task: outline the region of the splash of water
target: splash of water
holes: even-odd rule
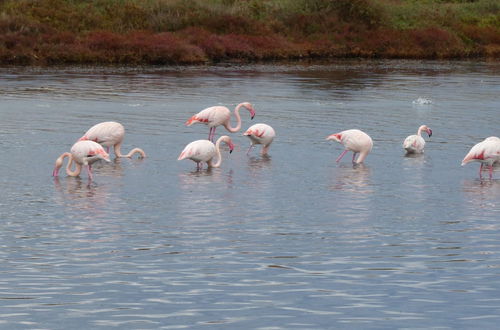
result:
[[[418,98],[412,102],[413,104],[418,105],[429,105],[433,103],[430,99],[422,97],[420,97]]]

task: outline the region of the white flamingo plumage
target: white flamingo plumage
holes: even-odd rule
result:
[[[260,144],[263,146],[261,151],[261,155],[267,155],[270,146],[274,139],[276,135],[274,130],[271,126],[261,123],[253,125],[247,129],[243,135],[247,136],[251,139],[251,144],[247,152],[247,155],[256,144]]]
[[[93,178],[91,167],[93,163],[99,160],[104,160],[110,162],[109,155],[100,144],[92,141],[77,141],[72,147],[70,151],[62,154],[57,158],[53,172],[53,176],[58,176],[59,169],[63,166],[64,158],[68,157],[68,163],[66,169],[66,173],[70,176],[78,176],[81,172],[82,166],[86,166],[89,179],[92,180]],[[75,170],[71,170],[73,161],[75,164]]]
[[[423,153],[424,151],[425,143],[426,143],[421,134],[425,131],[428,135],[430,138],[432,135],[432,131],[429,127],[425,125],[421,125],[418,129],[417,134],[415,135],[411,135],[407,137],[406,138],[403,143],[403,147],[406,151],[406,152],[410,154],[413,153]]]
[[[357,129],[351,129],[330,135],[325,139],[330,140],[334,140],[342,144],[346,148],[336,160],[338,163],[349,150],[353,152],[352,162],[358,164],[363,163],[366,157],[372,149],[373,145],[373,141],[369,135],[362,131]],[[359,152],[359,156],[355,161],[355,157]]]
[[[482,178],[482,173],[483,165],[487,165],[489,172],[489,178],[492,179],[493,165],[496,162],[500,162],[500,138],[492,136],[487,138],[481,142],[473,146],[468,153],[464,158],[462,162],[462,166],[470,162],[476,161],[481,163],[479,170],[479,177]]]
[[[246,108],[250,113],[252,120],[255,115],[255,111],[252,105],[248,102],[244,102],[237,105],[234,111],[234,114],[236,118],[237,124],[235,127],[232,127],[230,123],[231,112],[227,107],[223,106],[213,106],[205,109],[194,115],[186,121],[185,125],[190,126],[195,123],[201,123],[205,124],[209,126],[209,133],[208,140],[213,141],[214,139],[216,127],[221,125],[225,127],[227,131],[234,133],[238,132],[241,128],[241,118],[239,112],[242,107]]]
[[[125,129],[123,125],[117,122],[102,122],[95,125],[88,130],[79,140],[80,141],[90,140],[98,143],[105,147],[106,147],[108,153],[111,146],[113,146],[116,157],[123,157],[130,158],[136,153],[138,153],[140,158],[146,157],[145,152],[139,148],[135,148],[131,150],[128,154],[124,155],[121,152],[121,145],[122,145],[125,133]]]
[[[197,163],[197,169],[200,170],[202,169],[202,162],[206,162],[208,167],[208,168],[215,167],[215,168],[220,167],[222,161],[222,157],[220,151],[220,144],[223,142],[229,146],[230,153],[233,151],[234,147],[233,143],[229,136],[222,136],[214,143],[208,140],[197,140],[192,142],[187,145],[179,155],[178,160],[190,159]],[[213,163],[213,162],[214,157],[218,157],[217,163]]]

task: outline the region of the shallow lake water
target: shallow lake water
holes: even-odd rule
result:
[[[201,67],[114,67],[0,68],[0,191],[0,327],[12,329],[97,329],[102,328],[139,329],[224,328],[229,329],[496,328],[500,320],[500,170],[479,180],[477,162],[461,167],[462,158],[474,144],[491,135],[500,136],[500,62],[392,61],[341,61],[329,64],[225,65]],[[249,140],[240,133],[230,134],[237,148],[231,155],[224,148],[221,168],[197,171],[194,161],[176,161],[186,143],[209,136],[205,125],[183,126],[187,118],[212,104],[233,107],[244,100],[253,103],[257,113],[253,121],[242,111],[243,129],[260,122],[272,125],[278,134],[266,159],[259,155],[260,146],[247,156]],[[97,122],[120,121],[127,129],[123,150],[140,147],[149,155],[144,159],[121,159],[94,165],[94,181],[82,177],[51,176],[55,159]],[[340,163],[334,163],[343,146],[324,139],[327,135],[351,128],[360,128],[373,138],[374,146],[363,166],[352,166],[349,153]],[[401,143],[423,123],[434,130],[422,156],[405,157]],[[215,135],[228,134],[221,127]]]

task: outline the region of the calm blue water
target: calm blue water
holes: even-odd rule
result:
[[[495,171],[493,180],[478,178],[478,164],[459,165],[471,146],[489,136],[500,135],[500,62],[344,61],[324,65],[265,65],[169,68],[105,68],[85,67],[0,69],[0,194],[0,328],[17,329],[196,329],[277,329],[496,328],[500,320],[500,171]],[[267,159],[259,157],[258,149],[246,157],[249,140],[240,134],[231,134],[237,149],[230,155],[225,151],[221,168],[196,172],[195,162],[175,160],[187,143],[208,136],[208,128],[202,125],[184,126],[186,118],[206,107],[219,104],[233,107],[241,101],[252,101],[258,113],[253,121],[242,111],[243,129],[260,122],[272,125],[278,134]],[[112,120],[121,122],[128,129],[122,151],[141,146],[149,156],[145,160],[125,159],[94,166],[94,181],[62,175],[55,180],[51,175],[55,159],[64,152],[93,124]],[[339,165],[334,162],[343,147],[325,139],[326,135],[356,127],[371,135],[375,145],[364,166],[352,168],[349,153]],[[435,134],[427,142],[425,155],[405,158],[401,145],[406,136],[415,133],[420,124],[427,124]]]

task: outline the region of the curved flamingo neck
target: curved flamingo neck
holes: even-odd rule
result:
[[[422,131],[427,127],[424,126],[420,126],[417,132],[417,135],[420,136],[421,136]]]
[[[222,158],[220,150],[220,146],[221,142],[227,143],[227,137],[225,136],[221,136],[216,142],[215,147],[216,151],[216,155],[218,158],[217,162],[211,166],[216,168],[220,166],[222,162]]]
[[[67,152],[64,152],[56,161],[55,168],[53,174],[56,177],[59,170],[62,166],[65,158],[67,157],[68,158],[68,162],[66,167],[66,171],[67,175],[72,176],[78,176],[81,172],[82,166],[79,164],[75,162],[75,168],[74,172],[71,168],[74,161],[74,159],[71,153]]]
[[[231,127],[230,120],[227,121],[224,125],[224,126],[229,132],[234,133],[238,132],[241,128],[241,118],[239,113],[240,109],[243,105],[243,103],[237,105],[234,111],[234,113],[236,120],[237,124],[235,127]]]
[[[359,156],[358,157],[355,162],[355,163],[360,164],[358,163],[363,163],[364,160],[368,154],[368,152],[360,152]]]
[[[121,158],[130,158],[136,153],[140,154],[139,155],[139,158],[145,158],[146,156],[145,152],[141,149],[139,148],[135,148],[131,150],[128,154],[124,155],[121,152],[121,143],[119,143],[114,146],[114,149],[116,157]]]

